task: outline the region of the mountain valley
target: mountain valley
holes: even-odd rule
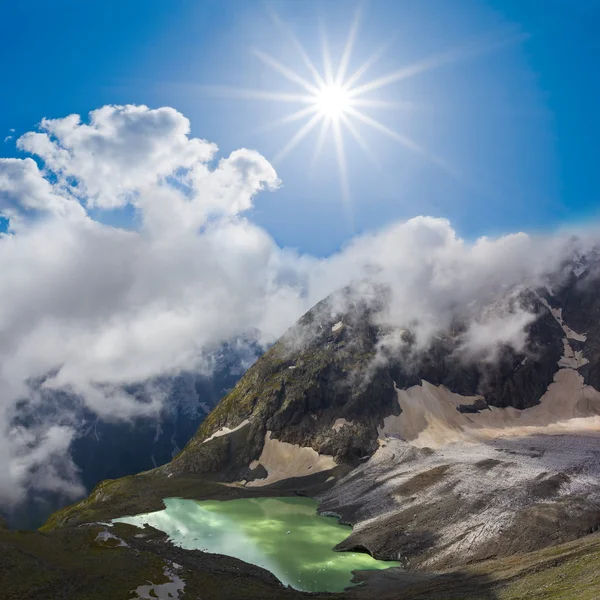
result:
[[[302,598],[303,592],[283,587],[271,573],[231,557],[176,547],[162,531],[149,527],[141,529],[111,520],[163,510],[165,497],[207,500],[305,496],[319,500],[318,511],[353,527],[335,549],[341,552],[366,552],[378,560],[398,561],[402,567],[354,574],[364,583],[336,595],[311,594],[315,598],[570,598],[568,589],[579,586],[582,598],[596,598],[600,591],[600,574],[594,568],[600,553],[600,403],[600,281],[593,261],[580,271],[567,264],[565,273],[543,288],[510,290],[507,301],[484,309],[488,311],[525,312],[532,316],[526,326],[526,343],[520,348],[500,344],[493,355],[472,353],[464,344],[468,324],[459,313],[449,330],[437,332],[423,347],[409,327],[394,331],[381,317],[385,309],[385,291],[360,286],[344,289],[316,305],[251,367],[233,389],[217,404],[182,451],[169,463],[133,476],[99,483],[87,499],[56,512],[37,533],[0,532],[0,545],[25,561],[14,572],[35,560],[46,578],[24,590],[16,577],[7,598],[34,598],[41,589],[61,590],[64,598],[95,598],[88,584],[75,584],[77,565],[57,566],[62,553],[78,552],[81,561],[100,556],[97,571],[86,575],[96,586],[109,577],[113,598],[127,598],[147,580],[156,585],[173,585],[173,598]],[[61,548],[55,557],[43,551],[44,543]],[[109,564],[113,555],[122,570],[110,575]]]

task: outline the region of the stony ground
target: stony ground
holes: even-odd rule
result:
[[[121,524],[110,527],[100,523],[78,524],[74,518],[69,526],[47,527],[45,532],[19,532],[0,530],[0,580],[2,584],[2,598],[8,600],[94,600],[98,599],[129,600],[139,596],[133,592],[143,585],[158,591],[175,576],[185,585],[178,593],[179,600],[299,600],[303,598],[407,600],[417,599],[464,600],[516,600],[521,598],[552,600],[576,598],[591,600],[600,597],[600,535],[595,534],[545,550],[467,565],[460,569],[427,572],[409,572],[399,569],[385,571],[356,573],[357,580],[364,580],[365,584],[340,594],[306,594],[285,588],[267,571],[232,558],[195,551],[186,551],[173,547],[161,532],[149,529],[143,530]],[[85,519],[102,513],[106,516],[126,509],[122,501],[127,487],[135,484],[149,498],[146,508],[154,508],[166,483],[156,482],[157,494],[151,494],[150,478],[146,476],[145,482],[116,482],[104,485],[103,497],[88,504],[86,513],[80,508],[80,515]],[[173,483],[183,494],[192,497],[235,497],[249,492],[208,482],[190,479]],[[102,510],[92,507],[93,502],[104,505]],[[313,483],[315,491],[321,485]],[[427,477],[419,483],[427,484]]]
[[[533,550],[575,539],[600,527],[600,438],[596,436],[537,436],[523,438],[501,438],[484,443],[454,443],[435,450],[417,448],[401,440],[388,439],[370,460],[343,478],[321,496],[320,510],[335,513],[355,526],[352,534],[339,549],[364,548],[378,558],[401,560],[407,568],[434,569],[454,567],[480,560]]]
[[[25,599],[136,598],[135,588],[183,583],[178,599],[331,598],[398,600],[418,599],[489,600],[600,598],[600,473],[600,380],[595,380],[600,362],[597,292],[589,296],[588,320],[576,319],[587,300],[554,297],[543,311],[529,332],[532,341],[525,355],[506,354],[493,373],[467,367],[457,358],[450,338],[441,339],[414,373],[395,365],[375,374],[369,371],[380,336],[361,310],[345,308],[344,318],[317,307],[254,365],[211,414],[185,450],[169,465],[140,475],[101,483],[87,499],[54,515],[39,533],[0,532],[1,597]],[[337,550],[362,549],[378,558],[400,560],[404,568],[355,575],[365,584],[338,595],[309,595],[283,588],[267,571],[227,557],[175,549],[160,532],[115,528],[108,532],[102,523],[116,517],[162,509],[164,497],[219,499],[300,494],[321,499],[320,511],[336,513],[355,529]],[[278,478],[301,451],[307,475],[260,486]],[[310,331],[309,341],[295,334]]]

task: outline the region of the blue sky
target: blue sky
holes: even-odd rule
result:
[[[291,94],[303,91],[258,58],[253,48],[268,53],[303,78],[311,75],[291,37],[272,21],[270,10],[288,23],[314,63],[322,68],[320,22],[327,29],[333,62],[339,63],[358,3],[351,0],[0,0],[0,214],[0,234],[0,290],[0,432],[0,504],[19,500],[26,491],[51,489],[74,498],[82,492],[67,450],[79,432],[78,413],[46,411],[32,438],[13,433],[4,418],[17,414],[33,380],[68,394],[101,419],[131,421],[160,411],[165,394],[151,394],[152,402],[138,402],[127,390],[180,372],[209,373],[222,344],[269,346],[318,301],[353,282],[367,280],[390,291],[385,326],[412,329],[421,344],[459,319],[474,318],[464,338],[481,357],[508,343],[521,350],[524,326],[534,315],[488,308],[520,284],[543,285],[565,257],[598,244],[598,227],[576,240],[560,228],[597,222],[600,185],[596,141],[599,137],[600,0],[366,0],[348,69],[351,74],[384,44],[386,51],[357,85],[403,70],[414,75],[367,93],[375,101],[401,103],[405,108],[361,107],[374,121],[354,123],[374,157],[368,157],[346,129],[342,134],[349,194],[341,187],[334,136],[329,135],[316,161],[317,129],[278,163],[276,157],[303,124],[298,121],[268,128],[299,105],[215,94],[215,86]],[[501,235],[518,231],[554,233],[546,236]],[[94,110],[91,127],[67,116],[80,114],[85,122]],[[43,133],[33,134],[44,117],[50,118]],[[21,135],[20,145],[35,154],[32,160],[14,144]],[[29,473],[59,474],[30,480]]]
[[[269,231],[279,243],[318,255],[328,255],[358,232],[379,228],[392,221],[422,214],[448,217],[460,234],[468,238],[520,230],[541,231],[597,219],[600,194],[596,141],[600,137],[598,59],[600,55],[600,1],[479,0],[374,0],[366,3],[350,67],[356,68],[383,42],[390,41],[388,49],[369,74],[372,78],[497,32],[524,34],[520,41],[421,74],[380,90],[382,99],[415,103],[411,110],[371,109],[369,114],[452,163],[459,176],[454,177],[385,136],[366,127],[360,129],[376,158],[371,162],[350,136],[345,137],[350,190],[351,219],[344,208],[332,142],[328,140],[319,161],[310,168],[317,134],[310,135],[276,167],[284,186],[275,193],[259,195],[250,217]],[[248,49],[257,46],[307,77],[290,41],[274,25],[268,14],[272,8],[291,26],[313,60],[320,65],[319,20],[325,22],[335,62],[341,54],[357,3],[346,1],[311,1],[138,0],[93,2],[33,0],[25,3],[3,3],[0,8],[0,61],[3,66],[3,93],[0,98],[0,137],[13,136],[2,144],[2,157],[19,156],[13,138],[33,129],[42,117],[62,117],[72,113],[84,114],[103,105],[131,103],[175,107],[191,120],[193,134],[219,144],[223,155],[241,146],[256,149],[271,161],[299,126],[297,122],[269,131],[263,126],[295,109],[282,103],[222,97],[202,88],[209,85],[249,87],[275,91],[291,91],[290,83],[256,59]],[[128,227],[132,210],[122,209],[114,214],[97,214],[98,218]]]

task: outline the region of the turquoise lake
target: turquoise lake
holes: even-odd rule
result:
[[[331,549],[350,534],[352,528],[340,524],[336,518],[318,515],[316,511],[318,503],[308,498],[287,497],[283,498],[258,498],[223,501],[198,501],[173,498],[164,499],[166,510],[113,520],[141,527],[147,524],[166,533],[174,544],[185,549],[195,549],[231,556],[262,567],[273,573],[282,583],[304,591],[340,591],[351,585],[352,570],[383,569],[399,565],[399,563],[376,560],[367,554],[350,552],[335,552]]]

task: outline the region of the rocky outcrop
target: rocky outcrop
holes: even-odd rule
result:
[[[331,469],[330,490],[321,495],[323,511],[338,514],[354,526],[354,532],[339,549],[361,549],[381,558],[400,559],[410,568],[436,569],[543,547],[578,538],[600,526],[600,476],[596,459],[600,428],[600,394],[594,385],[600,373],[600,283],[591,269],[559,275],[550,287],[513,293],[517,307],[535,315],[526,328],[527,344],[520,350],[500,346],[493,361],[461,351],[467,324],[457,318],[450,330],[437,333],[426,348],[418,348],[409,328],[392,332],[378,317],[379,307],[349,288],[316,305],[246,373],[232,392],[223,398],[181,454],[161,472],[165,474],[204,473],[217,480],[236,482],[253,489],[279,481]],[[382,344],[391,335],[402,341],[391,351]],[[332,467],[339,464],[351,472],[344,477]]]
[[[600,475],[598,453],[600,438],[600,392],[594,385],[598,365],[596,316],[600,306],[600,283],[591,270],[561,277],[546,289],[521,291],[514,301],[534,315],[527,328],[527,344],[520,350],[499,346],[494,361],[461,351],[466,324],[458,319],[448,331],[439,331],[426,348],[418,348],[409,328],[393,332],[378,319],[378,307],[352,290],[345,290],[319,303],[249,369],[233,390],[221,400],[183,451],[169,464],[132,479],[106,483],[87,500],[58,514],[48,527],[54,529],[138,512],[142,503],[160,504],[165,495],[198,498],[300,493],[319,498],[321,512],[337,514],[355,529],[337,549],[367,551],[378,558],[400,560],[410,570],[463,569],[472,564],[578,540],[600,528]],[[382,342],[391,336],[401,342],[391,349]]]
[[[330,299],[319,304],[252,366],[232,391],[219,404],[202,425],[190,443],[168,468],[177,471],[216,472],[223,469],[230,475],[232,467],[241,469],[260,457],[266,435],[283,442],[312,448],[320,454],[333,456],[338,463],[356,464],[377,449],[377,425],[384,416],[399,410],[395,399],[394,382],[388,370],[373,367],[378,337],[377,328],[368,320],[369,309],[364,303],[348,301],[349,310],[343,313],[333,310]],[[235,428],[245,420],[250,422],[244,434],[244,444],[239,445],[240,435],[222,440],[205,440],[222,427]],[[350,425],[336,430],[333,425],[341,417]],[[219,450],[224,444],[228,450]]]
[[[532,293],[522,294],[520,302],[539,316],[528,326],[528,345],[521,353],[505,346],[495,362],[468,360],[459,352],[463,327],[458,322],[452,332],[441,332],[426,349],[414,350],[409,331],[402,332],[405,342],[396,355],[386,355],[382,361],[381,342],[391,332],[377,323],[377,311],[352,290],[345,290],[319,303],[310,311],[252,366],[236,386],[216,407],[181,454],[166,468],[172,472],[208,472],[221,475],[225,480],[254,478],[246,469],[260,458],[266,436],[287,443],[312,448],[319,454],[331,456],[339,463],[355,466],[378,450],[378,432],[386,417],[400,414],[395,389],[408,389],[424,380],[464,396],[479,396],[477,403],[463,406],[458,410],[476,412],[492,406],[524,409],[536,405],[552,381],[563,352],[563,330],[545,304]],[[209,438],[223,428],[234,429],[247,420],[248,426],[241,432],[218,439]],[[334,426],[339,421],[345,422],[343,427]]]

